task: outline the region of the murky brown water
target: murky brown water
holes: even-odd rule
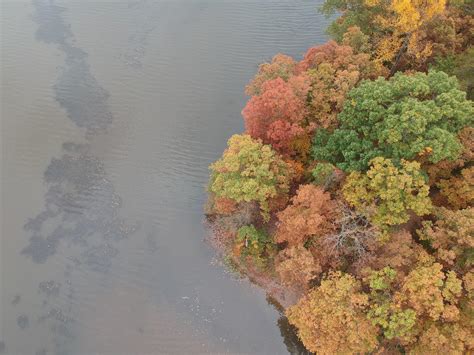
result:
[[[258,288],[229,274],[214,259],[214,252],[203,240],[206,233],[201,221],[209,163],[219,157],[229,136],[243,129],[240,111],[246,101],[242,89],[257,69],[257,64],[279,51],[299,57],[308,46],[324,42],[327,21],[314,10],[321,1],[208,0],[176,1],[139,0],[111,1],[2,0],[1,115],[1,296],[0,354],[91,354],[246,353],[277,354],[298,351],[283,319]]]

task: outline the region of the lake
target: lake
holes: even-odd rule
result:
[[[214,353],[283,354],[301,352],[284,319],[259,288],[227,271],[205,239],[208,234],[203,218],[209,164],[219,158],[230,135],[244,130],[240,112],[246,101],[243,89],[260,64],[280,52],[300,58],[307,48],[328,40],[324,30],[330,21],[316,11],[321,1],[191,0],[161,1],[154,0],[102,1],[1,0],[1,173],[0,354],[159,354]]]

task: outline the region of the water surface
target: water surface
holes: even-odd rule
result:
[[[202,222],[209,163],[219,158],[229,136],[243,129],[240,112],[245,103],[243,88],[261,63],[279,51],[300,58],[307,47],[324,42],[327,21],[315,11],[320,1],[228,1],[224,0],[162,1],[151,0],[109,1],[2,0],[1,6],[1,144],[1,231],[0,354],[113,354],[224,353],[281,354],[299,351],[283,318],[257,287],[228,273],[215,259],[213,250],[203,241],[207,232]]]

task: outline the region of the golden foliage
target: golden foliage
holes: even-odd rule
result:
[[[328,278],[322,281],[320,286],[311,291],[295,305],[287,309],[286,314],[290,323],[297,327],[299,336],[308,350],[321,354],[367,353],[377,348],[377,328],[370,323],[364,313],[368,305],[368,296],[361,291],[361,284],[351,275],[335,272],[329,274]]]
[[[380,62],[391,62],[395,57],[402,46],[403,41],[408,38],[410,42],[416,42],[417,35],[416,33],[424,23],[432,19],[435,15],[439,15],[445,10],[446,4],[446,0],[392,0],[388,2],[384,0],[366,0],[366,5],[371,6],[377,6],[381,8],[380,14],[375,19],[374,24],[380,28],[379,32],[387,35],[379,35],[374,46],[376,53],[376,60]],[[430,54],[429,46],[424,48],[425,53],[418,52],[418,55],[427,56]]]
[[[418,317],[427,316],[435,321],[439,320],[445,309],[445,302],[452,304],[456,304],[461,294],[461,280],[459,280],[454,272],[448,272],[447,275],[442,271],[443,267],[440,263],[433,263],[430,265],[421,265],[413,269],[406,277],[402,285],[399,297],[405,303],[416,311]]]
[[[383,228],[404,223],[409,220],[409,210],[418,215],[425,215],[429,213],[431,208],[431,201],[428,196],[429,189],[420,170],[420,163],[401,160],[401,168],[397,168],[389,159],[378,157],[371,160],[371,167],[367,173],[353,172],[349,175],[343,188],[343,193],[346,200],[360,212],[368,216],[372,223]]]
[[[440,194],[445,197],[451,207],[455,209],[461,209],[474,206],[474,166],[467,168],[461,170],[460,175],[455,175],[447,179],[442,179],[437,185],[440,189]]]
[[[465,259],[464,255],[474,248],[474,208],[456,211],[451,211],[445,208],[439,208],[437,211],[437,219],[434,224],[428,221],[423,222],[423,228],[417,232],[421,240],[425,240],[430,242],[430,246],[435,249],[438,260],[445,265],[451,267],[457,266],[458,269],[463,267],[461,261],[468,265],[463,266],[469,268],[469,264],[474,262],[473,260]]]

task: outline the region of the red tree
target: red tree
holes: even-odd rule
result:
[[[275,149],[284,154],[292,154],[293,150],[291,146],[292,141],[304,133],[304,119],[307,113],[305,103],[307,93],[309,89],[309,83],[304,76],[292,77],[287,83],[281,77],[263,83],[260,95],[251,98],[242,112],[245,122],[246,132],[254,138],[260,138],[265,144],[272,144]]]

